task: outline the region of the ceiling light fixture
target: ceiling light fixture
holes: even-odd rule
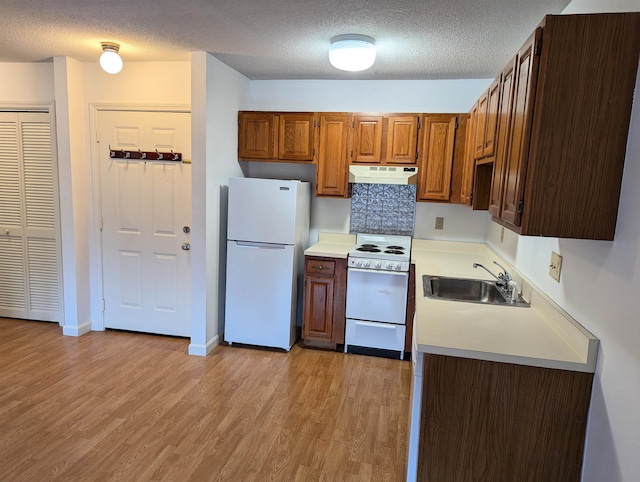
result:
[[[123,66],[123,62],[119,54],[118,55],[120,45],[112,42],[101,42],[103,52],[100,57],[100,64],[103,70],[108,73],[113,74],[120,72]]]
[[[368,69],[374,64],[376,56],[375,40],[368,36],[356,34],[337,35],[331,39],[331,45],[329,51],[329,59],[331,64],[337,69],[354,72]]]

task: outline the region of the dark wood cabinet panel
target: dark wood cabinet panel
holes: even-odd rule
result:
[[[331,340],[332,336],[333,320],[333,300],[334,282],[333,278],[326,278],[310,277],[305,280],[305,299],[304,312],[303,339],[310,339]]]
[[[593,374],[427,354],[424,359],[421,434],[418,463],[418,481],[466,481],[509,482],[524,480],[552,482],[578,482],[580,477]]]
[[[510,137],[510,122],[513,103],[514,76],[517,58],[515,56],[500,75],[500,96],[501,100],[497,120],[498,127],[496,153],[493,167],[489,208],[490,215],[498,217],[501,215],[502,199],[502,195],[504,183],[504,164],[507,157],[507,151],[508,141]]]
[[[513,85],[512,106],[508,114],[503,110],[499,116],[496,160],[491,199],[491,212],[493,219],[519,234],[574,238],[612,240],[614,236],[633,96],[640,53],[640,13],[581,15],[548,15],[517,55],[511,81]],[[508,86],[502,78],[503,96]]]
[[[351,117],[348,113],[321,113],[319,117],[319,148],[316,172],[316,196],[337,197],[348,197],[348,147]]]
[[[444,114],[440,115],[425,115],[421,131],[421,153],[418,172],[419,178],[417,193],[417,200],[424,200],[447,201],[450,200],[453,161],[457,119],[457,115]]]
[[[335,345],[344,343],[346,295],[347,260],[340,258],[327,258],[306,256],[305,261],[303,315],[302,337],[305,342],[329,342]]]
[[[515,81],[511,125],[511,133],[508,142],[507,150],[509,154],[505,164],[504,187],[501,218],[508,223],[519,226],[523,207],[522,203],[525,177],[524,173],[527,165],[531,135],[531,121],[536,90],[538,71],[539,56],[536,51],[536,46],[542,37],[542,29],[538,28],[517,54]]]

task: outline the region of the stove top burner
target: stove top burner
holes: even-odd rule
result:
[[[383,252],[389,254],[401,255],[404,254],[404,253],[405,252],[400,249],[387,249]]]
[[[394,250],[404,250],[404,247],[396,245],[389,245],[391,246],[387,246],[387,249]]]
[[[363,245],[355,249],[358,251],[367,252],[377,253],[381,251],[381,250],[374,245]]]
[[[378,245],[374,244],[366,243],[364,244],[362,244],[361,247],[366,248],[378,248]]]

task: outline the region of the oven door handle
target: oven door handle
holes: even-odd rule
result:
[[[410,274],[406,271],[399,271],[401,272],[393,271],[382,270],[372,269],[367,269],[355,268],[349,267],[348,269],[349,271],[365,273],[374,273],[387,274],[399,276],[407,276]]]
[[[390,324],[386,322],[373,322],[357,320],[354,320],[356,325],[373,327],[377,329],[386,329],[395,331],[398,325],[399,324]]]

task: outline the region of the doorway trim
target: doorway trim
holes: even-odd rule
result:
[[[103,111],[132,112],[148,112],[191,113],[191,106],[183,104],[147,104],[89,103],[89,117],[90,139],[92,208],[89,222],[90,226],[90,264],[91,288],[90,292],[92,331],[105,331],[104,320],[103,272],[102,265],[102,238],[101,234],[102,216],[100,163],[98,135],[99,131],[98,120],[99,113]]]

